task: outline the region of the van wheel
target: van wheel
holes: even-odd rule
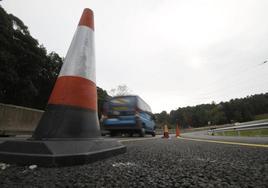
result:
[[[101,133],[101,136],[106,136],[106,133]]]
[[[145,129],[143,127],[140,131],[140,135],[139,133],[140,137],[144,137],[145,135]]]
[[[151,135],[153,136],[151,137],[155,137],[156,135],[155,131],[153,131]]]
[[[110,134],[111,138],[112,137],[116,136],[117,133],[115,131],[111,131]]]
[[[131,131],[129,134],[130,137],[133,137],[133,133]]]

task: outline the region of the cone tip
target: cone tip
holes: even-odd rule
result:
[[[94,29],[94,20],[93,11],[91,9],[87,8],[85,8],[81,17],[78,25],[81,26],[86,26],[92,29],[93,31]]]

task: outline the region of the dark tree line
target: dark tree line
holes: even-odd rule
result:
[[[102,89],[103,88],[97,87],[98,99],[98,116],[100,120],[102,114],[103,114],[104,109],[103,107],[105,103],[111,96],[108,95],[107,91]]]
[[[48,53],[45,47],[39,44],[37,40],[32,37],[28,29],[20,19],[11,14],[7,14],[5,10],[0,6],[0,102],[2,103],[18,105],[40,109],[44,109],[46,105],[51,92],[58,75],[63,62],[63,59],[55,52]],[[108,96],[106,91],[98,87],[98,93],[99,99],[98,104],[100,107],[103,103],[103,100]]]
[[[0,82],[0,102],[36,108],[43,109],[47,103],[48,97],[52,89],[62,64],[62,59],[56,52],[47,53],[46,49],[41,45],[39,45],[38,41],[31,36],[29,30],[20,19],[11,14],[7,14],[4,9],[0,6]]]
[[[209,124],[213,125],[217,125],[236,122],[243,122],[253,120],[256,115],[268,113],[268,93],[264,94],[260,94],[249,96],[245,98],[237,99],[233,99],[228,102],[222,102],[218,104],[213,103],[211,104],[204,104],[191,107],[178,108],[177,110],[172,110],[169,114],[165,111],[158,114],[155,114],[157,119],[157,123],[160,125],[167,124],[174,125],[177,123],[179,123],[181,127],[185,128],[192,127],[200,127],[205,126]]]

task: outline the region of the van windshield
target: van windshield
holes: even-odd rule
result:
[[[110,100],[110,105],[115,106],[134,106],[135,104],[135,98],[133,97],[118,97]]]
[[[131,96],[126,96],[128,97],[117,97],[110,100],[109,105],[109,114],[116,115],[130,115],[134,113],[135,108],[136,104],[136,100],[135,97]]]

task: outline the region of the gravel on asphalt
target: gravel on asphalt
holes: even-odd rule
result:
[[[98,187],[189,187],[268,187],[268,148],[262,148],[201,142],[176,139],[156,139],[137,141],[124,142],[127,147],[127,153],[110,158],[85,165],[55,168],[32,167],[26,166],[6,165],[6,167],[0,170],[0,187]]]

